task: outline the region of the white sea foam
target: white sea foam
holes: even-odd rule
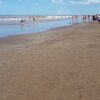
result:
[[[23,18],[0,18],[0,21],[18,21],[22,19]]]

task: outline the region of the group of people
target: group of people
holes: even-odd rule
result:
[[[83,15],[82,18],[83,18],[83,22],[90,21],[91,19],[91,15]]]
[[[98,22],[100,23],[100,14],[96,14],[98,15],[88,15],[76,16],[72,16],[72,22],[75,23],[76,22],[77,23],[80,18],[81,20],[82,18],[83,22],[88,22],[93,21],[93,23]]]
[[[22,18],[20,22],[21,22],[21,25],[23,25],[26,20],[27,19]],[[34,17],[30,17],[28,18],[35,21],[37,19]]]
[[[80,18],[84,21],[82,22],[86,22],[93,21],[93,23],[98,22],[100,23],[100,14],[96,14],[98,15],[85,15],[79,16],[75,15],[77,16],[72,16],[72,22],[75,23],[76,22],[77,23]],[[25,21],[26,20],[22,18],[21,21],[22,26],[23,25]],[[29,19],[36,20],[35,17],[29,17]]]
[[[93,23],[99,22],[100,24],[100,15],[93,15],[92,17]]]
[[[75,21],[77,24],[78,20],[80,20],[80,19],[84,21],[82,22],[87,22],[91,21],[91,15],[83,15],[81,16],[72,16],[72,20],[73,24]]]

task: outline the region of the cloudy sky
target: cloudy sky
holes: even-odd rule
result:
[[[100,13],[100,0],[0,0],[0,15],[32,15],[30,14],[35,15],[63,15],[68,14],[72,15],[76,14],[80,15],[81,14],[93,14]]]

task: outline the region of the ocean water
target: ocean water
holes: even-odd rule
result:
[[[63,19],[65,20],[50,21],[34,21],[27,23],[23,25],[20,24],[20,20],[18,21],[19,20],[15,21],[12,22],[7,20],[2,22],[1,20],[0,23],[0,38],[12,35],[22,34],[26,34],[35,33],[41,32],[54,28],[64,26],[72,25],[72,20],[68,19]],[[78,22],[83,22],[81,20]],[[3,16],[1,19],[4,18]]]

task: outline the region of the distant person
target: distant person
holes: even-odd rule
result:
[[[74,23],[74,16],[72,16],[72,23]]]
[[[87,22],[87,15],[83,16],[85,17],[85,22]]]
[[[90,21],[90,15],[88,15],[88,21]]]
[[[25,23],[24,22],[23,18],[22,17],[21,24]]]
[[[78,21],[78,16],[75,16],[75,20],[77,24]]]
[[[83,22],[85,22],[85,16],[83,14]]]
[[[35,20],[34,16],[33,19],[34,20]]]
[[[97,19],[100,24],[100,17],[99,15]]]
[[[92,17],[93,23],[95,23],[97,19],[96,15],[93,15]]]

